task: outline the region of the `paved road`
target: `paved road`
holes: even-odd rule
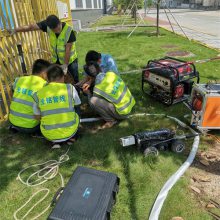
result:
[[[171,26],[167,17],[168,16],[172,24],[174,31],[180,34],[184,35],[180,28],[178,27],[177,22],[179,23],[188,38],[197,40],[210,46],[217,49],[220,49],[220,11],[197,11],[181,9],[170,9],[171,12],[167,11],[167,15],[162,8],[160,11],[160,26],[164,27],[170,30],[172,30]],[[156,10],[150,10],[147,15],[145,19],[156,19]],[[141,12],[143,15],[143,9]]]

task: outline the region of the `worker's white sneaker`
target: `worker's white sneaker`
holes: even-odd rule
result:
[[[52,149],[57,149],[61,148],[61,145],[59,144],[54,144],[52,147]]]

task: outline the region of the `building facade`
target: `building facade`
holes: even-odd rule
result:
[[[113,5],[113,0],[70,0],[70,5],[71,9],[72,17],[74,20],[79,20],[81,24],[81,27],[87,27],[97,19],[102,16],[102,15],[110,12]]]

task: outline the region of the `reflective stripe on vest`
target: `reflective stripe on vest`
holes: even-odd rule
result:
[[[46,116],[54,114],[57,114],[69,112],[74,112],[74,109],[72,108],[59,108],[61,109],[49,110],[43,111],[41,112],[41,116]]]
[[[120,111],[122,111],[128,107],[132,102],[134,98],[131,96],[129,102],[123,106],[117,109]]]
[[[19,98],[15,98],[15,96],[12,100],[12,101],[26,105],[33,107],[33,102],[27,101]]]
[[[75,124],[76,123],[76,119],[74,120],[69,122],[56,124],[54,125],[43,125],[44,129],[49,130],[55,129],[58,128],[64,128],[69,127]]]
[[[123,98],[126,94],[128,88],[126,87],[128,86],[125,86],[123,91],[118,99],[115,99],[111,96],[107,94],[101,90],[95,87],[93,91],[96,93],[100,94],[101,95],[105,98],[111,101],[116,104],[120,103]]]
[[[30,119],[34,119],[34,115],[30,115],[22,113],[17,112],[12,110],[10,110],[10,112],[11,114],[16,116],[25,118]]]
[[[16,78],[14,85],[14,91],[12,101],[10,106],[10,110],[9,119],[12,124],[19,127],[28,128],[32,128],[38,125],[40,123],[34,118],[33,109],[33,105],[34,101],[32,95],[44,86],[46,82],[44,79],[40,77],[35,75],[30,75],[32,76],[23,76],[19,78]]]
[[[135,104],[135,101],[128,88],[120,77],[113,72],[107,72],[101,82],[95,85],[93,92],[101,96],[111,102],[115,106],[116,110],[119,114],[124,115],[129,114]]]
[[[72,27],[71,27],[68,25],[66,23],[58,37],[56,37],[56,35],[48,26],[47,29],[47,34],[48,32],[51,48],[52,58],[52,62],[56,62],[57,60],[58,57],[61,64],[64,64],[65,53],[66,49],[66,45],[68,41],[71,34],[71,31],[73,31]],[[70,50],[70,55],[69,64],[73,62],[77,57],[75,42],[73,42],[72,45],[71,52]]]
[[[38,92],[37,91],[36,97],[33,98],[37,100],[41,113],[41,132],[47,139],[52,140],[67,138],[77,131],[79,122],[79,118],[74,109],[74,105],[72,85],[68,84],[60,83],[49,83],[48,85]],[[42,104],[42,100],[43,100],[49,97],[52,100],[54,100],[53,97],[60,97],[62,96],[65,101],[55,102],[54,101]]]

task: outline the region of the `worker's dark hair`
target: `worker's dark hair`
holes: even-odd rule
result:
[[[35,60],[35,61],[32,68],[32,75],[38,75],[43,72],[47,70],[47,68],[51,65],[49,61],[42,59],[39,59]]]
[[[51,29],[55,29],[59,24],[60,22],[59,18],[55,15],[51,15],[46,18],[46,22],[47,26]]]
[[[96,52],[98,51],[91,50],[87,52],[85,59],[86,64],[87,64],[92,61],[93,61],[97,62],[100,58],[101,60],[101,53]]]
[[[49,82],[51,82],[61,79],[64,75],[64,73],[61,67],[57,64],[53,64],[48,68],[47,73],[47,77]]]

